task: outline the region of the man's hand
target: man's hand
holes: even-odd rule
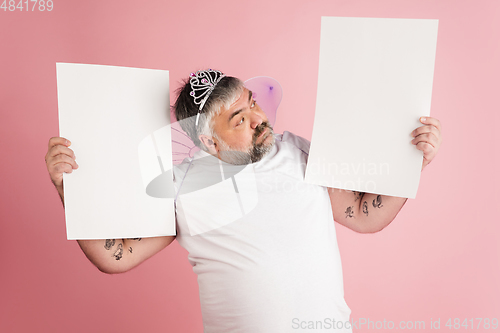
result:
[[[334,219],[339,223],[355,231],[362,233],[370,233],[380,231],[392,222],[406,201],[406,198],[393,197],[389,196],[358,192],[329,188],[328,190],[331,202]],[[422,169],[432,161],[437,154],[442,141],[441,130],[441,125],[438,119],[430,117],[421,117],[420,120],[424,125],[414,130],[411,134],[414,138],[412,142],[417,148],[423,152],[423,158]]]
[[[90,261],[101,271],[107,273],[119,273],[126,272],[144,261],[170,244],[175,238],[175,236],[165,236],[161,237],[120,239],[92,240],[78,240],[80,247]],[[52,181],[59,193],[64,206],[63,173],[71,173],[79,167],[75,160],[75,155],[72,149],[68,148],[71,144],[70,140],[60,137],[54,137],[49,140],[48,149],[45,159],[48,172]]]
[[[48,151],[45,157],[46,165],[51,179],[64,203],[63,190],[63,173],[72,173],[73,169],[77,169],[78,165],[75,160],[75,154],[69,147],[71,144],[69,140],[61,137],[54,137],[49,140],[48,147]]]
[[[410,134],[415,138],[410,142],[415,145],[417,149],[421,150],[423,153],[424,160],[423,158],[422,170],[426,166],[433,160],[437,153],[442,142],[441,130],[441,126],[440,121],[434,118],[430,117],[421,117],[420,120],[424,126],[419,127]]]

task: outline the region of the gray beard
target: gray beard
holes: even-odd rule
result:
[[[272,148],[275,142],[274,133],[272,127],[267,123],[263,123],[262,126],[258,127],[255,132],[252,142],[252,146],[246,151],[239,151],[232,148],[225,142],[218,138],[220,149],[219,153],[222,160],[227,163],[235,165],[245,165],[257,162],[261,160]],[[267,127],[269,129],[269,133],[263,138],[263,142],[259,144],[255,143],[258,137]],[[268,136],[272,136],[272,141],[266,144],[264,142]]]

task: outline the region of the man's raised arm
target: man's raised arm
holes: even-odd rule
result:
[[[374,194],[329,188],[328,190],[331,202],[333,215],[335,221],[357,232],[364,233],[372,233],[380,231],[392,222],[408,198],[394,197]]]
[[[339,223],[355,231],[362,233],[373,233],[381,230],[392,222],[408,198],[394,197],[390,196],[344,190],[329,188],[328,190],[331,202],[334,219]],[[440,120],[430,117],[421,117],[420,120],[423,125],[414,130],[411,134],[414,138],[412,142],[417,148],[423,152],[423,159],[422,170],[433,160],[437,153],[442,141]]]
[[[111,274],[125,272],[135,267],[167,246],[175,239],[175,236],[164,236],[162,237],[123,239],[91,240],[78,240],[79,245],[87,257],[97,268],[103,272]],[[49,140],[48,151],[45,158],[47,169],[54,185],[55,186],[64,205],[63,173],[69,173],[78,168],[73,150],[69,148],[71,144],[69,140],[59,137],[54,137]]]

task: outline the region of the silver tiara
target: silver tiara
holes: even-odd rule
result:
[[[199,105],[199,110],[196,119],[195,126],[197,126],[199,118],[200,112],[203,108],[206,102],[218,83],[225,75],[221,72],[217,70],[208,69],[208,70],[197,71],[196,73],[190,73],[190,83],[192,90],[189,94],[193,97],[195,105]]]

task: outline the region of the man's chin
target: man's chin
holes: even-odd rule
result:
[[[259,161],[270,152],[275,143],[274,133],[271,131],[267,133],[263,140],[260,144],[254,145],[254,146],[250,155],[252,163],[258,162]]]
[[[225,149],[219,151],[219,156],[221,160],[227,163],[235,165],[245,165],[257,162],[259,161],[270,152],[275,143],[274,131],[270,127],[261,138],[260,144],[255,142],[259,139],[255,139],[248,151],[231,150],[226,144]],[[222,140],[219,139],[219,143],[223,143]]]
[[[219,152],[220,156],[220,159],[225,162],[230,164],[237,165],[244,165],[251,164],[252,162],[251,154],[247,152],[237,151],[221,151]]]

